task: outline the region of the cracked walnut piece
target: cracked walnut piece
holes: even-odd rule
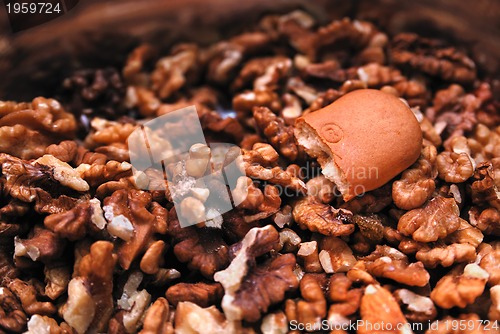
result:
[[[472,159],[467,153],[443,152],[438,155],[437,160],[437,164],[439,173],[439,177],[443,179],[447,182],[456,183],[460,183],[465,181],[471,177],[474,173],[474,164]]]
[[[392,196],[395,204],[398,207],[405,210],[409,210],[417,208],[423,205],[426,201],[430,199],[436,187],[435,182],[437,171],[435,166],[436,162],[437,151],[435,147],[431,145],[423,148],[420,157],[416,163],[408,169],[403,172],[400,180],[395,181],[392,186]]]
[[[432,199],[421,208],[414,209],[406,213],[399,219],[398,228],[399,232],[406,236],[411,236],[415,241],[424,242],[431,242],[443,238],[457,230],[460,225],[459,209],[454,199],[441,197],[436,197]]]
[[[253,145],[252,150],[243,150],[243,165],[246,175],[249,177],[268,182],[272,184],[283,186],[295,192],[299,195],[308,192],[304,182],[290,171],[288,170],[284,170],[280,167],[275,165],[279,156],[275,149],[270,144],[257,143]]]
[[[190,302],[181,302],[177,307],[175,314],[174,325],[176,334],[203,334],[207,333],[220,334],[231,334],[235,333],[244,334],[255,334],[255,331],[250,328],[244,328],[239,321],[234,321],[228,320],[214,305],[207,308],[202,308],[197,305]]]
[[[221,300],[224,293],[222,286],[218,283],[208,283],[200,282],[198,283],[179,283],[169,287],[166,292],[166,297],[170,304],[176,306],[181,302],[191,302],[202,307],[208,307],[217,303]]]
[[[15,294],[21,303],[22,307],[27,315],[32,315],[37,314],[51,316],[55,314],[57,310],[55,306],[52,302],[44,301],[39,301],[43,298],[40,294],[40,292],[36,285],[37,284],[36,280],[24,281],[18,278],[16,278],[8,283],[7,288]]]
[[[378,245],[375,251],[369,255],[362,258],[361,259],[364,263],[367,272],[377,277],[389,278],[395,281],[406,285],[423,287],[429,283],[430,276],[429,274],[421,262],[410,263],[407,256],[395,249],[388,246],[382,246]]]
[[[391,49],[391,57],[393,62],[398,66],[407,66],[413,69],[451,82],[470,83],[476,78],[476,70],[475,63],[465,54],[452,47],[447,46],[439,40],[424,38],[412,33],[401,33],[394,37]]]
[[[133,271],[129,276],[123,287],[123,291],[121,297],[117,302],[117,304],[120,309],[114,316],[109,323],[108,331],[112,334],[115,329],[123,328],[128,333],[136,333],[142,324],[142,319],[146,309],[149,305],[151,300],[151,296],[146,289],[139,290],[139,286],[143,279],[143,274],[139,271]]]
[[[285,125],[284,120],[278,116],[275,115],[272,111],[265,107],[256,107],[253,111],[253,116],[256,122],[258,128],[268,140],[274,148],[278,150],[281,154],[283,156],[293,162],[297,158],[299,151],[297,144],[295,142],[293,131],[293,127]]]
[[[488,280],[489,275],[486,271],[476,264],[469,264],[465,266],[458,266],[438,281],[430,296],[433,301],[441,308],[449,309],[456,306],[463,308],[467,305],[473,303],[483,292]]]
[[[321,321],[326,315],[327,311],[326,307],[327,305],[323,290],[323,285],[326,285],[326,276],[323,274],[307,274],[300,280],[300,291],[302,299],[296,300],[288,299],[285,304],[285,312],[289,321],[293,320],[306,325],[311,328],[319,328]]]
[[[160,297],[150,306],[146,312],[144,317],[142,329],[139,333],[142,334],[173,334],[174,332],[173,325],[169,318],[170,318],[170,311],[168,303],[165,298]]]
[[[103,211],[99,200],[95,198],[90,200],[81,202],[72,209],[62,213],[58,213],[47,216],[44,220],[45,227],[54,232],[60,237],[66,238],[72,241],[82,239],[89,233],[96,233],[103,230],[107,223],[103,215]]]
[[[143,254],[154,241],[154,233],[166,233],[166,228],[167,210],[151,201],[153,200],[150,193],[133,189],[129,190],[118,190],[104,200],[104,204],[103,209],[105,218],[108,222],[107,229],[109,233],[123,240],[117,248],[119,263],[124,269],[128,269],[133,261],[140,255]]]
[[[337,237],[330,236],[328,237],[323,237],[320,243],[320,247],[319,260],[324,271],[329,274],[341,272],[346,272],[354,266],[356,262],[356,259],[353,254],[348,244],[341,239]]]
[[[294,204],[292,214],[294,219],[302,229],[308,229],[313,232],[318,232],[324,235],[331,236],[341,236],[348,235],[354,232],[355,227],[352,221],[352,212],[344,209],[336,209],[327,204],[324,204],[309,196],[307,196],[299,200]]]
[[[168,235],[172,236],[174,247],[174,253],[178,260],[184,263],[188,263],[188,268],[194,271],[198,271],[206,278],[212,279],[214,273],[227,267],[229,263],[229,247],[223,239],[219,230],[206,227],[199,228],[191,226],[183,228],[180,225],[176,212],[173,208],[169,213],[168,226]],[[243,222],[245,226],[248,225]]]
[[[23,159],[32,159],[37,158],[43,155],[45,149],[48,145],[57,143],[59,140],[73,137],[76,129],[76,121],[74,115],[65,111],[62,107],[60,103],[55,100],[38,97],[33,100],[31,104],[27,103],[0,102],[0,151],[4,153],[8,153]]]
[[[500,242],[496,241],[489,244],[485,243],[481,244],[478,248],[478,255],[476,260],[479,261],[479,266],[488,272],[489,276],[488,284],[491,286],[500,285]]]
[[[76,334],[75,330],[66,323],[62,321],[60,325],[52,318],[45,316],[34,314],[30,319],[27,324],[27,331],[23,334]]]
[[[330,278],[327,295],[328,300],[334,303],[330,306],[329,317],[334,313],[343,316],[349,316],[358,311],[363,293],[363,288],[353,288],[353,281],[347,277],[345,273],[338,273],[331,276]]]
[[[78,275],[70,281],[68,289],[68,300],[62,309],[62,316],[69,325],[76,329],[79,334],[83,334],[87,331],[95,331],[100,332],[105,331],[113,312],[113,274],[117,258],[113,253],[113,244],[106,241],[96,241],[90,248],[90,252],[79,261]]]
[[[26,315],[21,306],[21,304],[14,295],[8,288],[4,287],[0,287],[0,331],[4,331],[21,332],[26,325]]]
[[[436,308],[432,300],[428,297],[423,296],[415,293],[410,290],[406,289],[398,289],[393,293],[395,297],[399,302],[403,310],[403,312],[407,320],[414,322],[422,322],[431,320],[435,318],[437,314]]]
[[[221,283],[225,292],[222,302],[222,307],[227,318],[232,321],[243,319],[252,322],[257,321],[260,317],[262,312],[266,312],[269,306],[283,300],[285,292],[297,288],[298,282],[293,270],[296,263],[295,256],[291,254],[280,255],[267,261],[261,265],[256,265],[255,258],[268,252],[279,245],[279,234],[270,224],[262,228],[252,228],[241,242],[235,247],[236,251],[235,256],[228,268],[215,274],[214,280]]]

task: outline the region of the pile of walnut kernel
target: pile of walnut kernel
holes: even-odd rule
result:
[[[500,83],[478,76],[475,63],[462,51],[441,41],[406,33],[390,37],[370,23],[343,19],[321,26],[305,12],[296,11],[283,16],[266,16],[244,33],[205,47],[187,43],[173,46],[169,54],[160,56],[152,45],[141,45],[131,52],[123,69],[80,70],[62,84],[66,94],[62,101],[39,97],[30,102],[0,102],[0,333],[218,333],[299,333],[288,329],[291,321],[314,329],[325,319],[335,325],[358,319],[373,323],[439,322],[438,328],[425,333],[494,333],[476,320],[473,330],[455,331],[449,324],[454,320],[500,319]],[[424,137],[421,156],[416,163],[385,186],[344,204],[332,183],[320,175],[317,165],[297,145],[292,132],[295,118],[328,105],[351,90],[373,87],[405,99],[419,119]],[[221,224],[181,228],[168,190],[145,191],[133,176],[125,139],[142,121],[194,104],[208,140],[231,142],[241,146],[249,195],[237,209],[224,214]],[[234,110],[234,117],[221,117],[220,109]],[[357,333],[375,333],[366,327],[359,327]],[[348,333],[338,328],[330,333]]]

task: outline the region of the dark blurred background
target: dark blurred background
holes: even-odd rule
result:
[[[44,24],[15,33],[11,29],[3,5],[0,11],[0,100],[27,100],[40,95],[50,96],[61,80],[76,69],[111,66],[120,68],[130,50],[140,42],[150,42],[166,50],[175,41],[190,40],[208,44],[225,36],[238,33],[246,24],[254,22],[265,13],[283,13],[299,7],[315,15],[320,22],[346,16],[373,21],[390,33],[405,31],[414,31],[426,36],[442,37],[467,45],[481,70],[496,73],[500,73],[500,0],[461,1],[451,0],[431,0],[410,1],[388,0],[357,0],[353,1],[337,0],[249,0],[245,1],[225,0],[187,0],[181,1],[159,0],[81,0],[74,8],[64,15]]]

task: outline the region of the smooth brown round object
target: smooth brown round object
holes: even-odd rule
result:
[[[419,123],[411,110],[405,103],[395,96],[374,89],[363,89],[350,92],[331,104],[319,110],[297,119],[295,125],[295,135],[300,145],[304,147],[307,153],[313,157],[317,158],[323,169],[323,174],[336,184],[346,202],[355,196],[380,187],[414,163],[420,155],[422,142],[422,134]]]

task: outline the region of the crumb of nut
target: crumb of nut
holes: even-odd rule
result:
[[[67,323],[75,329],[79,333],[85,333],[90,325],[93,319],[96,310],[95,305],[90,292],[86,286],[84,280],[80,278],[74,278],[69,282],[68,289],[68,300],[63,312],[63,317]]]
[[[139,291],[138,288],[144,276],[139,272],[132,272],[124,286],[122,295],[117,304],[121,309],[115,317],[116,321],[121,324],[127,333],[133,333],[137,331],[141,324],[141,321],[144,315],[146,308],[150,304],[151,296],[145,289]]]
[[[263,334],[288,334],[288,323],[287,319],[285,315],[282,311],[278,311],[280,312],[271,313],[267,315],[263,318],[262,323],[260,328]]]
[[[435,318],[437,314],[436,308],[432,300],[428,297],[423,296],[415,293],[410,290],[406,289],[398,289],[393,293],[395,297],[401,304],[406,318],[410,321],[417,322],[422,322],[431,320]]]
[[[282,209],[275,214],[274,219],[274,223],[279,227],[284,229],[285,225],[290,225],[292,222],[292,207],[289,205],[285,205]]]
[[[175,312],[175,317],[174,321],[175,333],[184,334],[218,333],[225,334],[236,333],[247,334],[251,334],[255,333],[252,329],[243,327],[241,323],[237,321],[228,321],[224,315],[215,306],[211,306],[207,308],[202,308],[190,302],[182,302],[179,303]]]
[[[323,237],[320,243],[320,247],[319,260],[324,271],[329,274],[340,272],[347,272],[356,263],[356,259],[352,253],[352,251],[349,247],[346,242],[341,239],[337,237],[330,236],[328,237]]]
[[[54,264],[49,266],[45,266],[44,270],[46,287],[45,285],[45,293],[50,299],[55,300],[64,293],[66,292],[71,276],[71,270],[69,266],[65,264],[58,265]]]
[[[40,334],[53,333],[72,334],[76,331],[67,324],[68,323],[63,322],[59,325],[54,319],[46,316],[35,314],[30,319],[27,324],[27,330],[24,334]]]
[[[106,206],[105,207],[105,216],[111,218],[108,218],[109,222],[107,225],[107,231],[112,235],[121,239],[125,241],[129,241],[132,237],[134,232],[134,228],[131,222],[125,216],[121,215],[116,216],[112,215]]]
[[[14,255],[17,256],[28,256],[31,260],[35,261],[38,260],[39,256],[40,256],[40,252],[38,248],[33,246],[27,246],[23,244],[17,236],[16,236],[14,240],[15,250]]]
[[[301,239],[297,233],[291,229],[287,228],[283,228],[279,233],[279,239],[280,251],[285,252],[292,252],[298,249],[298,248],[301,243]]]
[[[309,242],[302,242],[299,247],[297,254],[298,259],[301,260],[303,267],[306,272],[315,273],[319,273],[323,271],[319,258],[318,241],[311,241]]]
[[[397,333],[404,334],[413,333],[396,300],[387,289],[377,285],[368,285],[362,298],[360,308],[361,318],[365,321],[363,325],[358,328],[358,333],[363,334],[371,333],[371,329],[367,324],[375,325],[383,322],[387,324],[392,324],[392,328],[398,328]]]

